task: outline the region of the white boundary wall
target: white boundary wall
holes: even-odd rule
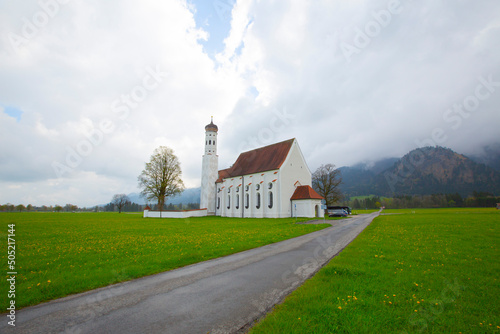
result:
[[[144,210],[143,218],[160,218],[160,212],[161,214],[161,218],[181,218],[196,217],[200,217],[207,216],[208,210],[206,209],[198,209],[198,210],[176,211],[154,211]]]

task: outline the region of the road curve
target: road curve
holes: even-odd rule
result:
[[[296,238],[170,271],[74,295],[20,310],[16,315],[16,327],[7,325],[6,316],[0,324],[0,332],[35,333],[208,333],[241,333],[247,331],[250,326],[318,270],[350,243],[379,213],[377,212],[344,220],[334,221],[331,227]]]

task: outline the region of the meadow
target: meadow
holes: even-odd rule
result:
[[[16,260],[15,269],[18,274],[16,280],[16,307],[18,308],[115,283],[169,270],[276,242],[312,232],[330,226],[325,224],[315,225],[295,224],[295,219],[243,219],[212,217],[181,219],[144,219],[140,214],[95,213],[38,213],[0,213],[0,238],[4,250],[0,255],[0,259],[4,273],[8,273],[7,258],[7,237],[9,224],[15,224]],[[7,296],[8,285],[5,278],[0,285],[2,296]],[[6,310],[9,300],[1,297],[0,302],[1,309]]]
[[[468,209],[429,209],[383,210],[385,214],[378,217],[345,249],[314,276],[288,297],[249,332],[251,333],[406,333],[500,333],[500,237],[499,233],[500,211],[495,209]]]

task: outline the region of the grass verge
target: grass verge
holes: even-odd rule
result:
[[[411,210],[391,210],[392,215],[379,216],[346,249],[290,296],[263,320],[254,327],[250,333],[439,333],[500,333],[500,293],[499,234],[500,212],[494,209],[415,209]]]
[[[262,246],[319,230],[330,225],[309,225],[295,224],[295,218],[283,219],[243,219],[212,217],[181,219],[144,219],[141,215],[108,213],[0,213],[0,237],[4,251],[0,255],[0,259],[6,274],[7,270],[7,224],[15,224],[16,260],[16,308],[32,305],[45,301],[131,279],[168,270]],[[0,286],[2,296],[7,296],[8,285],[6,279],[2,279]],[[9,300],[5,298],[0,298],[0,308],[6,310]]]

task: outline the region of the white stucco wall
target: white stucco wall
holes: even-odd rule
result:
[[[290,199],[295,191],[296,189],[295,183],[298,181],[301,185],[312,185],[312,180],[311,173],[307,165],[296,140],[295,140],[285,161],[281,167],[280,172],[280,191],[282,195],[281,204],[282,209],[281,212],[282,216],[287,217],[292,217],[292,208]]]
[[[207,208],[210,215],[215,214],[216,193],[215,182],[218,177],[218,167],[217,144],[217,132],[213,131],[206,131],[205,136],[205,153],[202,158],[201,192],[200,197],[200,208]]]
[[[319,211],[319,217],[323,218],[324,214],[324,210],[321,207],[321,200],[312,199],[304,200],[296,200],[292,201],[293,217],[305,217],[312,218],[317,217],[316,212],[316,205]]]
[[[219,209],[217,209],[217,215],[228,217],[243,217],[262,218],[266,217],[273,218],[280,217],[279,204],[279,174],[278,170],[269,171],[231,178],[224,179],[222,183],[217,183],[217,196],[220,200],[221,204]],[[269,209],[269,194],[271,191],[273,195],[273,206]],[[246,208],[245,201],[246,194],[250,195],[248,208]],[[257,209],[257,194],[261,195],[260,207]],[[236,200],[239,195],[239,207],[236,209]],[[228,196],[230,196],[231,200],[228,210]],[[269,190],[269,184],[273,185]],[[248,191],[245,189],[248,185]],[[257,191],[257,184],[259,189]]]
[[[176,211],[154,211],[144,210],[143,217],[146,218],[160,218],[160,212],[161,214],[161,218],[179,218],[200,217],[207,216],[207,209],[202,209],[198,210]]]

